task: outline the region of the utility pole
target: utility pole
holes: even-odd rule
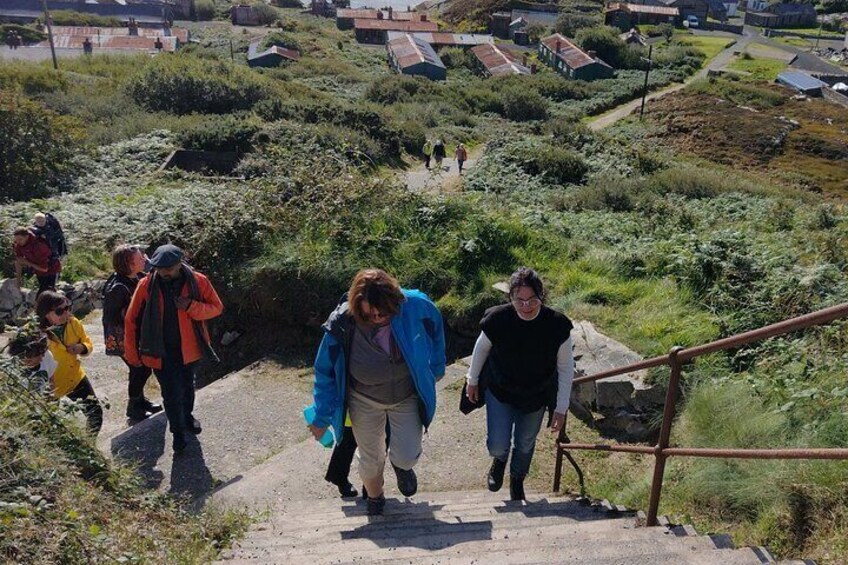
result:
[[[814,51],[818,50],[819,46],[819,42],[822,34],[823,22],[824,21],[821,21],[816,39],[815,46],[813,49]]]
[[[232,38],[230,38],[229,43],[230,48],[231,60],[232,61],[234,62],[234,47]]]
[[[640,120],[644,119],[643,118],[644,111],[648,89],[648,85],[649,73],[651,69],[652,63],[652,49],[653,45],[651,44],[649,47],[648,59],[641,58],[648,63],[645,72],[645,77],[643,89],[643,93],[640,111]]]
[[[47,4],[47,0],[42,0],[42,5],[45,19],[45,23],[47,27],[50,46],[54,70],[58,70],[58,66],[56,54],[55,49],[54,40],[52,32],[52,22],[48,12]]]

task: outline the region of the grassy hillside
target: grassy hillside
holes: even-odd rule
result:
[[[305,50],[301,62],[276,69],[249,70],[243,60],[248,40],[223,25],[196,30],[200,42],[178,56],[149,59],[94,57],[68,63],[58,76],[44,66],[0,64],[0,87],[43,108],[45,119],[68,118],[87,122],[87,134],[72,162],[76,177],[64,194],[50,186],[46,198],[0,206],[2,233],[44,207],[55,210],[64,221],[72,243],[71,274],[82,278],[102,272],[107,249],[120,240],[158,244],[170,238],[190,250],[194,263],[213,277],[229,308],[219,327],[240,329],[259,348],[314,342],[319,324],[356,270],[368,264],[388,268],[407,286],[421,288],[437,299],[449,326],[453,353],[468,353],[482,310],[502,298],[488,288],[523,263],[537,267],[551,285],[551,303],[576,318],[588,319],[644,355],[662,354],[675,345],[693,345],[848,300],[846,239],[844,121],[823,103],[795,103],[783,88],[721,80],[700,84],[651,105],[645,121],[627,120],[602,133],[590,133],[579,121],[639,95],[642,77],[638,67],[621,70],[615,79],[588,83],[568,81],[544,69],[532,77],[479,78],[463,52],[443,52],[449,69],[446,83],[390,75],[381,49],[360,46],[331,23],[288,11],[280,29]],[[677,441],[683,444],[740,447],[787,445],[844,446],[848,438],[848,392],[843,384],[848,355],[845,322],[703,360],[688,370]],[[846,463],[726,463],[674,461],[662,509],[707,530],[732,530],[740,542],[770,545],[781,555],[835,562],[846,552]],[[403,172],[417,165],[425,137],[484,148],[456,194],[410,194],[403,188]],[[645,508],[647,470],[635,457],[586,456],[590,494]],[[164,157],[176,147],[240,150],[239,180],[206,178],[178,171],[156,172]],[[685,78],[701,66],[705,56],[683,46],[670,46],[651,74],[654,87]],[[577,427],[574,436],[597,441],[593,431]],[[547,458],[538,458],[536,473],[549,473]],[[241,58],[228,61],[231,37]]]

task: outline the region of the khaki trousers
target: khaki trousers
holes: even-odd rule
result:
[[[403,470],[412,469],[420,457],[422,450],[423,427],[419,412],[419,400],[415,394],[397,404],[388,405],[380,403],[351,390],[349,400],[349,413],[353,431],[359,450],[359,473],[362,480],[372,480],[383,476],[386,458],[386,422],[389,422],[390,434],[388,455],[392,464]]]

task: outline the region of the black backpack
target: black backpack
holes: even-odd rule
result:
[[[66,240],[60,223],[56,217],[50,213],[45,213],[46,223],[44,227],[33,226],[33,231],[39,236],[44,238],[47,242],[51,250],[51,260],[57,260],[68,255],[69,252]]]

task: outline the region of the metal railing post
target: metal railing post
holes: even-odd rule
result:
[[[565,441],[565,423],[564,423],[558,434],[556,442],[556,458],[554,479],[553,486],[553,492],[559,492],[561,484],[563,457],[564,450],[560,446],[561,442]]]
[[[676,413],[676,403],[680,384],[681,370],[681,364],[678,358],[678,353],[684,348],[680,347],[673,347],[668,356],[668,362],[671,368],[660,433],[658,442],[654,449],[656,459],[651,488],[649,506],[647,517],[647,526],[656,526],[660,498],[664,475],[665,465],[667,457],[663,452],[669,446],[672,423]]]

